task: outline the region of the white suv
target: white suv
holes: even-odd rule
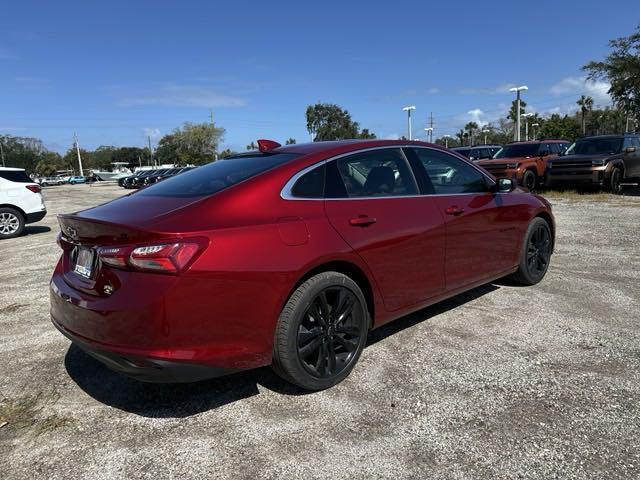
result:
[[[46,215],[46,208],[41,193],[41,187],[28,176],[24,169],[0,167],[0,239],[12,238],[22,234],[25,224],[32,223],[39,221]]]

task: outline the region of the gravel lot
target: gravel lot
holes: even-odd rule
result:
[[[640,262],[640,196],[616,197],[602,195],[565,199],[552,196],[558,225],[557,248],[547,278],[536,287],[522,288],[500,283],[482,287],[404,318],[373,333],[358,366],[348,380],[328,391],[303,395],[264,369],[191,385],[148,385],[117,376],[76,349],[49,323],[48,279],[60,252],[54,240],[58,230],[55,214],[96,205],[124,193],[114,185],[50,187],[44,191],[49,212],[43,222],[27,227],[27,236],[0,242],[0,426],[0,467],[0,479],[116,478],[500,478],[631,478],[640,476]]]

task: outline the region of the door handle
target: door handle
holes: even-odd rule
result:
[[[457,206],[451,206],[445,209],[445,214],[457,216],[461,215],[464,211],[465,210]]]
[[[375,218],[364,215],[360,215],[359,217],[353,218],[348,221],[351,226],[366,227],[373,224],[377,221]]]

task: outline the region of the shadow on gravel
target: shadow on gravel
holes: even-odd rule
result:
[[[98,401],[106,405],[145,417],[162,418],[183,418],[226,405],[259,394],[258,385],[285,395],[303,395],[309,393],[282,380],[268,367],[253,370],[215,379],[193,383],[171,384],[146,383],[137,381],[112,371],[74,345],[70,345],[65,358],[65,366],[69,375],[83,391]],[[370,333],[367,346],[372,345],[398,332],[476,299],[499,288],[492,284],[487,284],[401,318],[377,329]]]
[[[41,226],[37,225],[37,226],[28,225],[24,227],[23,235],[27,236],[29,235],[33,235],[50,232],[51,228],[47,226]]]

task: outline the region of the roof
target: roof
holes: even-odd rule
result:
[[[587,136],[576,139],[578,140],[590,139],[597,138],[618,138],[631,137],[635,137],[640,135],[640,133],[626,132],[628,133],[620,134],[615,134],[599,135]]]
[[[329,152],[336,153],[346,152],[368,148],[416,145],[427,146],[444,150],[443,146],[415,140],[400,140],[358,139],[348,139],[350,140],[328,141],[314,142],[297,144],[282,146],[272,150],[272,152],[295,153],[306,155],[318,153],[325,153]]]
[[[506,145],[527,144],[531,144],[550,143],[548,142],[555,143],[571,143],[570,141],[563,139],[546,139],[542,140],[520,141],[511,142]]]

